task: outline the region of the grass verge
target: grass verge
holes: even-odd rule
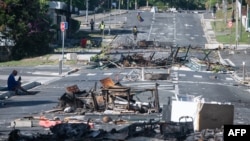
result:
[[[211,23],[213,30],[215,31],[216,39],[218,42],[226,44],[236,44],[237,30],[238,28],[238,43],[243,44],[249,44],[250,42],[250,33],[246,31],[241,21],[241,17],[238,18],[238,26],[236,26],[236,21],[233,22],[233,25],[230,29],[228,26],[228,22],[231,21],[233,13],[234,13],[235,16],[235,12],[233,12],[233,9],[235,9],[232,4],[230,6],[229,4],[226,12],[222,9],[218,10],[216,14],[216,18]]]

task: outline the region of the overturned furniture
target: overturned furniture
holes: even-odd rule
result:
[[[115,83],[109,77],[101,80],[99,81],[103,84],[102,90],[102,94],[104,98],[105,104],[105,110],[111,109],[116,111],[127,112],[138,112],[142,113],[155,112],[160,112],[158,89],[159,84],[155,84],[155,88],[139,89],[127,87],[121,85],[115,85]],[[152,101],[148,103],[144,102],[139,102],[134,100],[133,97],[135,95],[146,91],[150,91],[152,95],[147,99],[153,99]]]
[[[160,108],[158,92],[158,88],[159,84],[155,83],[155,87],[151,88],[134,88],[123,86],[119,83],[114,83],[111,78],[108,77],[101,80],[102,86],[100,90],[97,90],[97,83],[95,83],[95,87],[88,91],[85,90],[83,91],[80,90],[77,85],[74,85],[66,87],[66,91],[59,99],[59,103],[57,108],[59,108],[66,113],[76,112],[80,112],[80,114],[84,114],[87,112],[103,112],[111,110],[116,113],[160,113]],[[141,93],[145,92],[149,94],[147,100],[141,101],[137,101],[133,99],[134,96],[138,97]]]

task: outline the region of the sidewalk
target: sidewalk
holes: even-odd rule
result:
[[[212,47],[214,45],[218,45],[222,43],[220,43],[216,41],[216,37],[215,33],[212,28],[211,23],[215,19],[204,19],[203,14],[201,20],[201,21],[204,31],[206,37],[209,45],[210,43]],[[239,45],[233,44],[222,44],[224,50],[225,49],[229,49],[233,51],[233,52],[237,50],[243,50],[250,49],[250,45],[246,44],[237,44]],[[234,79],[242,84],[247,85],[249,85],[249,82],[245,80],[243,80],[243,75],[240,73],[236,71],[232,71],[234,72],[231,72],[231,75]],[[228,64],[227,64],[220,52],[218,52],[218,53],[220,60],[219,60],[221,64],[226,65],[230,65]],[[235,66],[238,67],[240,66]]]
[[[216,40],[216,36],[214,31],[213,30],[211,23],[211,22],[215,20],[213,19],[205,19],[203,16],[202,14],[201,21],[203,27],[204,33],[207,39],[209,45],[210,44],[222,44],[220,43]],[[237,44],[237,45],[234,43],[230,44],[223,44],[223,48],[227,49],[227,48],[231,49],[242,50],[242,49],[246,49],[250,48],[250,45],[246,44]]]
[[[211,21],[213,21],[213,19],[204,19],[203,15],[202,13],[201,22],[203,27],[204,33],[207,39],[209,45],[210,44],[217,44],[220,42],[217,42],[215,37],[216,37],[211,25]]]

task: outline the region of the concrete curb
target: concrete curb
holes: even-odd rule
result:
[[[0,100],[3,100],[9,98],[14,95],[16,94],[10,91],[1,91],[0,94]],[[42,84],[38,82],[31,82],[23,84],[23,86],[22,87],[27,90],[31,89],[37,86],[41,85]]]
[[[29,82],[22,85],[23,88],[27,90],[29,90],[38,86],[43,85],[42,83],[35,81],[31,82]],[[13,96],[14,95],[16,94],[10,91],[1,91],[0,94],[0,100],[4,100]],[[62,75],[63,76],[69,75],[78,71],[80,70],[77,68],[72,70],[71,70]]]
[[[69,71],[65,74],[64,73],[64,77],[65,75],[69,75],[73,73],[77,72],[81,69],[78,68],[74,68],[76,69],[73,69]]]

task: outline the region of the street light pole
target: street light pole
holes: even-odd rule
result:
[[[227,22],[227,0],[223,0],[223,4],[224,16],[224,20],[226,24]]]
[[[240,22],[241,22],[240,25],[240,38],[242,38],[242,0],[241,0],[240,4],[241,2],[240,8],[240,12],[239,10],[240,13],[240,17],[241,15],[240,19],[241,17]]]
[[[239,37],[238,28],[238,22],[239,14],[238,16],[239,11],[238,6],[238,0],[236,0],[236,8],[235,6],[236,12],[236,45],[235,49],[237,49],[238,43],[238,38],[239,40],[238,35]]]
[[[108,35],[110,35],[111,27],[111,21],[110,17],[111,19],[112,6],[113,0],[111,0],[110,7],[109,20],[109,30]]]
[[[129,10],[129,0],[127,0],[127,10]]]
[[[71,36],[71,10],[72,0],[67,0],[67,13],[66,20],[68,23],[68,29],[66,33],[68,34],[66,34],[68,38],[69,37]]]
[[[86,22],[88,22],[88,0],[86,0]]]
[[[117,22],[116,18],[117,8],[116,2],[115,5],[115,15],[114,13],[115,17],[115,27],[116,25],[116,20]]]
[[[135,11],[137,8],[137,0],[135,0]]]
[[[209,11],[211,11],[211,0],[210,0],[209,5]]]
[[[120,0],[119,1],[119,7],[118,5],[119,9],[119,14],[121,14],[120,4]]]
[[[95,21],[96,8],[94,10],[94,23]]]

